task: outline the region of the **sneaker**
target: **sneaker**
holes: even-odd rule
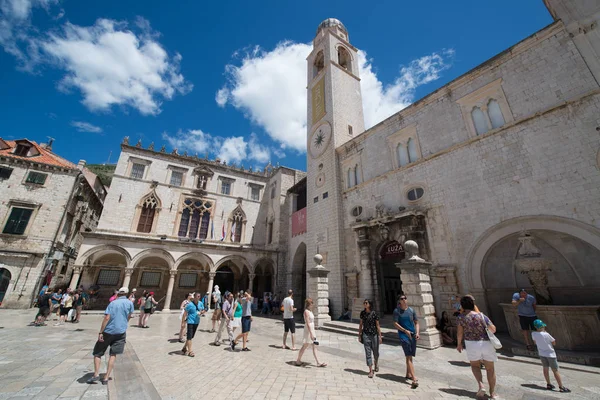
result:
[[[554,390],[555,388],[555,386],[549,383],[548,383],[546,387],[547,390]]]
[[[571,391],[571,390],[563,386],[561,386],[560,388],[559,386],[559,391],[563,393],[570,393]]]
[[[214,342],[215,347],[216,346],[220,346],[221,345],[220,341],[215,341],[217,342]]]
[[[233,352],[234,349],[235,351],[236,343],[234,340],[231,344],[231,348]]]
[[[89,384],[94,384],[99,381],[100,381],[100,377],[98,376],[93,376],[87,380],[86,383]]]

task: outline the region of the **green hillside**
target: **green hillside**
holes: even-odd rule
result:
[[[87,164],[86,167],[98,176],[101,180],[104,185],[110,186],[114,172],[116,168],[116,164]]]

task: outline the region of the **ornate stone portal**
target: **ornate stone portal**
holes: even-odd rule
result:
[[[442,345],[440,333],[436,328],[436,321],[434,301],[432,291],[430,275],[430,268],[432,264],[426,261],[418,255],[418,246],[415,241],[409,240],[404,243],[404,249],[407,253],[407,258],[395,266],[401,270],[402,280],[402,288],[408,300],[409,306],[413,308],[419,318],[420,328],[420,336],[419,345],[429,349],[439,348]]]

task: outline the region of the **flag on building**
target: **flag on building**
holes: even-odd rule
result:
[[[211,228],[211,239],[214,239],[214,221],[212,221]]]
[[[234,221],[232,225],[231,232],[231,241],[234,242],[235,242],[235,234],[236,226],[236,222]]]
[[[220,241],[224,241],[226,233],[225,226],[223,222],[222,229],[222,236],[220,240]]]

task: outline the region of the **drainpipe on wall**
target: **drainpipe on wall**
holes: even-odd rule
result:
[[[71,203],[74,199],[73,195],[76,189],[80,182],[80,179],[83,175],[81,169],[77,174],[74,181],[69,197],[64,209],[59,223],[56,230],[55,234],[48,251],[44,256],[43,261],[43,269],[38,277],[35,287],[37,288],[32,294],[30,304],[33,304],[34,300],[41,289],[40,282],[44,277],[44,274],[48,271],[49,267],[48,268],[49,263],[48,262],[50,255],[54,253],[54,247],[59,234],[62,229],[63,224],[67,213],[70,208]]]

